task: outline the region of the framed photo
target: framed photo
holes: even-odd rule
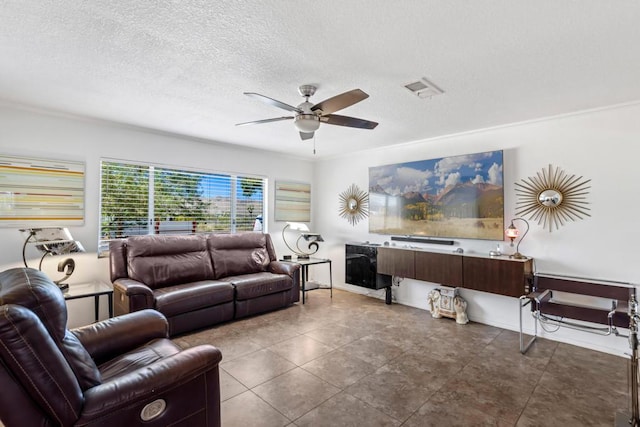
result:
[[[488,152],[409,162],[369,168],[369,229],[370,233],[420,236],[497,240],[503,240],[504,221],[503,155],[502,150]]]
[[[311,222],[310,211],[311,206],[310,189],[310,184],[306,183],[291,182],[285,181],[276,181],[275,186],[275,221]]]
[[[0,226],[13,228],[61,225],[84,225],[84,210],[85,166],[84,162],[0,155]]]

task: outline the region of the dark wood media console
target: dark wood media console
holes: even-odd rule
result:
[[[415,279],[455,287],[460,287],[514,297],[519,297],[529,293],[532,277],[533,263],[531,257],[523,260],[511,259],[506,256],[494,257],[453,253],[433,252],[424,250],[392,247],[378,247],[377,252],[377,273],[392,276]]]

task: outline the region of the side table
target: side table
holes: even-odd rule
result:
[[[304,305],[306,301],[306,292],[317,289],[329,289],[331,298],[332,298],[332,275],[331,260],[327,259],[315,258],[312,257],[308,258],[301,258],[282,260],[283,261],[293,262],[301,265],[301,283],[302,301]],[[308,270],[310,265],[316,265],[318,264],[328,264],[330,277],[329,286],[319,286],[307,287],[308,275]]]
[[[113,290],[112,286],[100,281],[86,283],[74,284],[69,285],[69,288],[63,291],[63,293],[65,300],[71,300],[92,297],[94,298],[95,321],[98,322],[99,316],[100,296],[107,295],[108,299],[108,304],[109,318],[113,317]]]

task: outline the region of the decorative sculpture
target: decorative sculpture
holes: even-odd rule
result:
[[[454,309],[456,313],[456,324],[465,324],[469,321],[468,317],[466,313],[467,303],[461,296],[457,295],[454,298]]]
[[[431,290],[428,295],[427,301],[432,318],[440,318],[445,317],[454,318],[458,324],[465,324],[470,322],[466,313],[467,303],[462,297],[458,295],[458,289],[450,287],[444,287]]]
[[[428,295],[427,302],[429,306],[430,311],[433,318],[441,318],[440,309],[440,297],[441,295],[439,290],[435,289],[430,291]]]

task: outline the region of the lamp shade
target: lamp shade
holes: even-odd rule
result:
[[[505,231],[505,233],[506,237],[507,237],[513,241],[515,239],[519,236],[519,231],[514,225],[512,221],[510,225]]]
[[[303,223],[297,222],[287,222],[288,228],[292,229],[290,230],[306,231],[310,231],[307,225]]]

